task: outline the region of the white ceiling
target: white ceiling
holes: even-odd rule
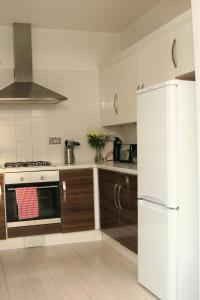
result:
[[[133,22],[143,15],[162,0],[56,0],[0,0],[0,25],[9,25],[14,22],[30,22],[34,27],[38,27],[62,29],[80,30],[104,32],[120,32]]]

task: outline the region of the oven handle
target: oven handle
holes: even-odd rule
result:
[[[2,186],[0,184],[0,203],[1,203],[3,199],[2,192]]]
[[[55,185],[49,185],[51,186],[47,186],[35,187],[38,189],[42,189],[55,188],[59,188],[59,186]],[[14,191],[17,189],[15,188],[8,188],[8,191]]]
[[[63,201],[65,204],[66,200],[66,189],[67,191],[66,186],[66,181],[62,181],[63,195]]]

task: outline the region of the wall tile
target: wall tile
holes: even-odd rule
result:
[[[88,146],[86,135],[89,131],[106,131],[101,127],[100,106],[99,81],[99,72],[70,71],[62,70],[34,70],[34,80],[39,83],[43,84],[49,88],[69,97],[68,101],[65,101],[57,105],[48,105],[40,104],[34,105],[12,106],[4,105],[0,111],[0,136],[1,140],[0,149],[0,164],[6,161],[19,160],[49,160],[55,163],[64,163],[64,141],[67,139],[73,139],[79,141],[82,146],[75,148],[76,162],[93,161],[94,155],[94,151]],[[49,145],[48,137],[61,137],[62,141],[62,145]],[[117,131],[117,135],[120,136],[122,130],[120,128],[116,129],[111,128],[108,132],[112,134],[113,130]],[[112,149],[112,143],[107,146],[105,151]]]

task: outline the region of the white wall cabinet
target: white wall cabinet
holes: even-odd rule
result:
[[[160,82],[172,79],[174,76],[174,70],[173,63],[171,55],[172,44],[173,40],[173,36],[170,32],[170,34],[166,34],[161,37],[151,41],[148,45],[140,50],[140,72],[141,76],[140,83],[145,87],[156,84]]]
[[[124,124],[136,122],[137,118],[136,113],[136,93],[137,87],[141,88],[156,84],[160,82],[170,80],[184,75],[194,71],[194,54],[193,45],[192,22],[188,21],[174,29],[171,26],[169,31],[162,32],[159,36],[157,34],[155,38],[151,37],[151,41],[146,42],[134,52],[126,56],[122,57],[113,64],[105,69],[101,73],[101,99],[102,121],[102,126],[108,126]]]
[[[140,50],[140,64],[141,84],[146,87],[164,81],[179,77],[194,71],[194,52],[193,43],[192,22],[187,22],[176,29],[172,32],[164,35],[154,40],[145,47]]]
[[[107,68],[101,72],[101,93],[102,125],[104,126],[108,126],[124,124],[136,122],[136,90],[139,83],[140,78],[139,71],[139,57],[137,52],[131,55],[124,58],[115,64]]]
[[[103,126],[114,125],[118,124],[118,119],[116,99],[117,95],[116,96],[117,90],[117,73],[118,75],[117,65],[113,65],[101,72],[100,84],[101,86],[101,112],[102,124]]]
[[[174,46],[173,54],[174,58],[175,65],[174,70],[175,68],[175,77],[178,77],[188,73],[193,72],[195,68],[194,65],[194,55],[193,38],[192,21],[190,21],[176,29],[173,34]]]

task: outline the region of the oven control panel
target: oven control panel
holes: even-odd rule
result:
[[[25,172],[20,172],[6,173],[5,176],[5,184],[21,184],[25,183],[44,182],[52,182],[59,181],[59,172],[58,170],[55,170],[51,171],[43,171]]]

